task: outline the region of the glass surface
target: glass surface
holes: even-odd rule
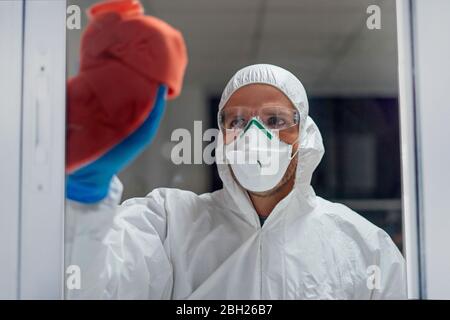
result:
[[[142,2],[146,14],[156,16],[178,29],[183,35],[187,46],[189,61],[181,94],[177,99],[168,101],[157,133],[150,146],[146,146],[137,157],[120,169],[117,174],[124,187],[121,200],[145,196],[154,189],[164,187],[186,190],[199,194],[213,192],[223,187],[215,164],[205,161],[205,154],[219,129],[243,128],[254,115],[258,116],[270,129],[279,130],[288,129],[299,123],[299,115],[294,109],[262,108],[256,113],[244,107],[222,111],[218,118],[218,107],[222,91],[233,74],[242,67],[258,63],[270,63],[287,69],[301,80],[308,96],[309,114],[320,130],[325,148],[325,154],[313,175],[311,184],[317,196],[345,205],[387,233],[398,248],[402,251],[402,207],[399,130],[399,114],[395,1],[385,1],[374,7],[372,1],[350,0],[341,1],[307,0],[231,1],[155,0]],[[88,25],[87,8],[97,2],[90,0],[68,0],[68,5],[79,6],[81,14],[81,29],[67,30],[67,74],[69,79],[79,75],[81,63],[80,52],[89,60],[89,52],[81,52],[81,36]],[[189,135],[189,150],[183,150],[183,162],[174,160],[174,150],[180,146],[183,131]],[[122,34],[106,29],[98,41],[98,50]],[[135,64],[131,69],[138,74],[145,74],[151,65]],[[73,147],[82,149],[105,133],[99,132],[84,144]],[[78,222],[68,219],[65,230],[73,230]],[[148,44],[133,42],[132,54]],[[92,287],[100,279],[94,277],[87,280]],[[92,114],[85,117],[98,117],[100,123],[105,115]],[[119,46],[113,50],[131,50],[125,46]],[[127,79],[119,78],[120,82],[127,88]],[[93,96],[82,97],[90,104]],[[110,56],[103,56],[104,61],[115,60]],[[105,76],[105,85],[114,81]],[[121,122],[127,124],[127,118],[120,118]],[[107,97],[101,103],[110,102]],[[103,68],[94,64],[92,68]]]

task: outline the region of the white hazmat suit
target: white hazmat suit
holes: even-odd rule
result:
[[[238,71],[229,82],[223,93],[219,108],[223,106],[235,90],[250,83],[266,83],[274,86],[283,92],[300,112],[300,146],[294,189],[274,209],[262,226],[248,195],[234,180],[227,164],[218,164],[219,172],[224,188],[216,192],[198,195],[188,191],[168,188],[156,188],[147,197],[130,199],[118,206],[122,187],[117,177],[112,181],[108,197],[98,204],[87,205],[69,201],[67,207],[66,264],[79,265],[81,272],[81,289],[67,290],[67,298],[136,299],[398,299],[406,298],[406,283],[404,258],[385,232],[345,206],[325,200],[315,195],[310,183],[313,172],[322,158],[324,150],[319,130],[308,114],[308,103],[305,91],[299,80],[288,71],[272,65],[253,65]]]

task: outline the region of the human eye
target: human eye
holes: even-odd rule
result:
[[[283,128],[286,124],[287,122],[285,118],[281,116],[277,115],[275,115],[267,117],[266,122],[266,126],[267,126],[271,129],[279,129]]]
[[[228,128],[231,129],[241,129],[245,126],[246,122],[244,118],[240,117],[236,117],[229,121]]]

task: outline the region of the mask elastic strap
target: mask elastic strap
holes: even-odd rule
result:
[[[291,161],[296,156],[300,149],[300,137],[292,144],[292,146],[296,144],[297,143],[299,143],[299,144],[296,151],[295,152],[290,158]]]

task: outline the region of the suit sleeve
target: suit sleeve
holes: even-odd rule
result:
[[[145,198],[136,198],[125,201],[122,205],[118,205],[122,191],[122,185],[116,176],[111,184],[108,196],[98,204],[92,205],[87,205],[71,201],[66,202],[66,237],[65,241],[66,267],[75,266],[80,272],[80,287],[66,285],[66,298],[71,299],[170,299],[173,285],[173,272],[170,260],[166,250],[167,229],[166,212],[164,205],[164,194],[160,189],[156,189]],[[70,281],[67,274],[65,280]]]
[[[404,258],[387,233],[380,229],[374,235],[374,241],[377,245],[374,251],[374,262],[368,271],[368,285],[371,290],[371,299],[387,299],[392,300],[407,299],[406,270],[405,260]]]

